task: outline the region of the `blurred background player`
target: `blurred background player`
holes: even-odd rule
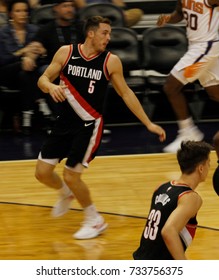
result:
[[[198,193],[195,191],[200,182],[204,182],[208,173],[210,165],[210,154],[212,147],[208,143],[192,141],[181,142],[181,147],[177,152],[177,158],[181,171],[180,178],[163,184],[156,189],[152,197],[150,210],[144,230],[142,234],[139,248],[134,252],[133,256],[135,260],[183,260],[187,259],[185,253],[186,249],[190,244],[195,235],[197,224],[196,216],[202,204],[202,200]]]
[[[162,150],[165,152],[176,152],[183,140],[201,140],[205,137],[203,134],[194,123],[192,118],[189,113],[188,107],[184,96],[182,90],[187,83],[191,83],[198,80],[212,100],[219,102],[219,31],[219,0],[210,0],[206,1],[202,0],[197,1],[199,8],[196,8],[194,1],[190,6],[188,2],[178,0],[175,11],[169,15],[160,15],[157,21],[157,25],[161,27],[167,23],[177,23],[185,19],[187,23],[186,28],[187,36],[189,45],[188,50],[185,54],[173,68],[164,86],[164,90],[171,105],[177,117],[179,130],[176,139]]]

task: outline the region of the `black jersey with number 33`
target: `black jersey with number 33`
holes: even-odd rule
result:
[[[141,239],[139,248],[133,253],[134,259],[139,260],[169,260],[173,259],[166,246],[161,235],[161,231],[165,223],[172,212],[176,209],[178,201],[182,195],[186,195],[189,191],[190,192],[194,191],[190,187],[186,185],[174,184],[174,181],[168,182],[160,186],[154,193],[152,199],[151,206],[147,221]],[[185,251],[191,242],[194,237],[197,225],[196,215],[194,218],[190,219],[185,227],[180,233],[180,237]]]

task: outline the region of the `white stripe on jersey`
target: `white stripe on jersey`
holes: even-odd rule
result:
[[[93,150],[94,150],[96,143],[97,145],[98,137],[98,133],[101,128],[102,131],[102,118],[99,118],[95,120],[95,129],[94,127],[92,138],[91,136],[90,140],[87,150],[83,159],[83,162],[82,162],[84,166],[88,167],[88,162]]]
[[[201,41],[199,42],[210,41],[219,40],[219,7],[217,6],[213,8],[208,4],[208,0],[182,0],[182,8],[185,20],[187,21],[187,36],[189,41]]]
[[[91,115],[91,113],[90,115],[88,111],[84,109],[81,105],[75,98],[71,93],[69,89],[68,88],[66,89],[65,90],[66,97],[70,105],[79,116],[82,120],[87,121],[91,121],[96,119]]]
[[[180,235],[180,236],[184,242],[187,248],[191,243],[192,241],[192,237],[190,233],[186,227],[185,227],[181,230]]]

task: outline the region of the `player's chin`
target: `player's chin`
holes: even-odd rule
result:
[[[108,44],[103,44],[101,48],[101,49],[103,52],[106,48]]]

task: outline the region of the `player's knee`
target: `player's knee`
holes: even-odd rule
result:
[[[217,92],[214,92],[209,94],[209,98],[213,101],[219,102],[219,92],[215,93]]]
[[[39,182],[44,183],[46,182],[48,177],[48,173],[47,170],[39,167],[37,167],[35,171],[35,177]]]
[[[35,177],[38,181],[43,182],[43,176],[42,172],[40,172],[37,168],[35,172]]]
[[[214,101],[219,102],[219,86],[212,86],[207,88],[206,89],[206,90],[210,99]]]
[[[77,184],[80,180],[80,176],[81,174],[68,169],[65,169],[63,173],[63,178],[65,182],[68,186],[72,186],[77,185]]]
[[[167,96],[172,97],[174,95],[174,91],[169,83],[165,83],[163,87],[163,90]]]

